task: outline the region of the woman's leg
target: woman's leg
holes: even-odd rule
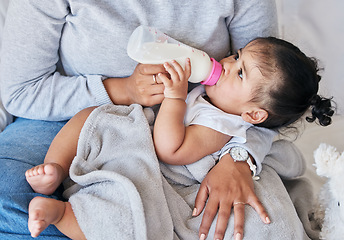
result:
[[[27,239],[30,234],[28,227],[28,210],[29,202],[35,197],[41,195],[34,192],[25,179],[25,171],[34,166],[41,164],[53,139],[66,122],[56,122],[40,121],[18,118],[0,134],[0,170],[1,174],[0,183],[0,239]],[[53,226],[51,224],[42,234],[46,239],[68,239]],[[60,188],[49,197],[57,199],[62,199],[62,188]]]

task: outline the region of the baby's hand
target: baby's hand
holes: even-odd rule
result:
[[[181,67],[179,63],[174,60],[172,61],[171,66],[169,63],[165,63],[164,66],[166,70],[170,75],[170,80],[166,75],[162,74],[158,74],[158,77],[164,85],[165,87],[164,94],[165,98],[170,98],[181,99],[186,100],[187,96],[188,84],[188,80],[191,74],[191,65],[190,60],[188,57],[185,62],[185,70]]]

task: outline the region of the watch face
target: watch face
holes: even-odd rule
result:
[[[240,147],[233,147],[232,149],[231,147],[230,154],[235,161],[245,161],[247,160],[249,156],[247,151],[244,149]]]

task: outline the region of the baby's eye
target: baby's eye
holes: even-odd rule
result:
[[[242,79],[243,77],[242,73],[242,69],[241,68],[238,72],[238,76]]]
[[[239,59],[239,53],[238,52],[234,55],[234,59],[237,60]]]

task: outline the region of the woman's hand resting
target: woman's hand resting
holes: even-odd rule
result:
[[[205,239],[208,234],[211,225],[217,213],[218,213],[214,239],[223,239],[228,223],[232,207],[234,212],[234,240],[242,239],[243,237],[245,209],[245,204],[251,205],[257,212],[264,223],[269,224],[270,220],[263,206],[257,197],[254,191],[254,186],[250,170],[248,164],[245,162],[234,162],[230,155],[226,154],[212,170],[207,175],[201,184],[199,191],[196,197],[193,216],[199,215],[204,209],[204,213],[200,227],[199,232],[200,239]]]
[[[146,106],[152,106],[161,103],[164,97],[164,85],[155,81],[156,77],[155,76],[159,73],[165,73],[166,71],[163,65],[138,64],[135,69],[132,75],[126,78],[109,78],[104,80],[103,82],[106,89],[110,98],[114,104],[129,105],[133,103],[137,103]]]

